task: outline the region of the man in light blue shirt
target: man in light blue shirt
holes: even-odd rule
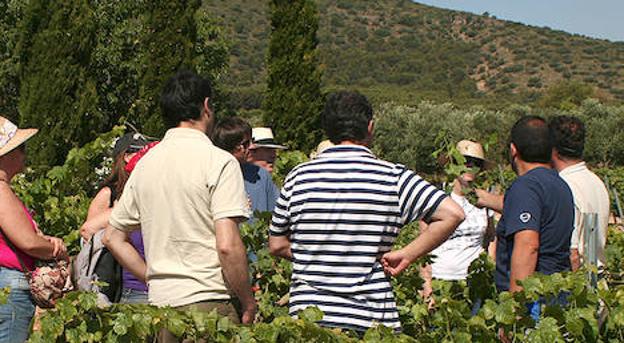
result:
[[[270,173],[266,170],[254,164],[246,162],[249,152],[249,148],[251,144],[252,130],[249,124],[241,118],[235,117],[228,117],[219,122],[215,128],[213,133],[212,140],[216,146],[231,153],[240,163],[243,175],[245,187],[250,203],[252,213],[256,211],[263,212],[271,212],[279,195],[279,191],[272,179]],[[253,223],[255,219],[252,214],[249,221]]]

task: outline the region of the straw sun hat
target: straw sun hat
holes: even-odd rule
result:
[[[478,160],[481,160],[485,169],[488,169],[492,167],[492,162],[486,159],[483,147],[480,143],[468,140],[463,140],[457,143],[457,150],[464,156],[471,157]]]
[[[287,147],[276,142],[271,128],[265,127],[256,127],[252,129],[252,143],[251,149],[259,148],[282,149],[287,149]]]
[[[17,147],[28,140],[38,132],[38,129],[31,128],[27,129],[20,129],[14,124],[5,117],[0,116],[0,156],[3,156],[10,152]]]
[[[329,148],[334,146],[334,144],[329,140],[324,140],[318,144],[315,150],[310,153],[310,158],[313,159],[317,157],[319,155],[324,151]]]
[[[485,160],[484,150],[481,144],[473,141],[467,140],[463,140],[457,143],[457,148],[462,155],[468,156],[482,160]]]

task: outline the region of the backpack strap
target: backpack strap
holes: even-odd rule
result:
[[[90,271],[91,269],[91,264],[92,260],[93,252],[94,241],[95,235],[93,235],[90,242],[88,242],[89,246],[88,262],[87,271]]]

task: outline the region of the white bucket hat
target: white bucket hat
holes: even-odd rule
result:
[[[0,116],[0,156],[3,156],[19,146],[25,142],[37,133],[38,129],[31,128],[25,129],[20,129],[14,124],[5,117]]]
[[[275,141],[271,128],[265,127],[257,127],[252,129],[252,144],[249,149],[261,148],[282,149],[287,149],[287,147],[279,144]]]

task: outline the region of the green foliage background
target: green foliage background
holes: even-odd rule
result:
[[[55,165],[62,161],[72,146],[80,146],[91,140],[104,129],[107,119],[102,112],[97,109],[98,95],[92,69],[90,65],[95,44],[96,26],[94,10],[86,1],[63,0],[51,2],[33,0],[25,6],[18,51],[20,62],[20,87],[19,110],[21,114],[20,126],[40,128],[41,132],[29,144],[32,148],[32,159],[36,164]]]
[[[479,106],[461,108],[451,103],[437,104],[430,102],[422,102],[414,106],[401,105],[389,103],[380,105],[376,113],[376,126],[374,144],[374,150],[382,158],[402,163],[415,170],[428,174],[440,173],[443,166],[430,154],[439,148],[437,137],[443,134],[449,141],[456,142],[463,139],[470,139],[489,144],[486,158],[503,165],[507,163],[507,149],[509,132],[514,122],[523,115],[536,114],[548,118],[552,116],[565,114],[579,117],[585,122],[587,133],[584,157],[593,166],[619,166],[624,164],[624,133],[621,129],[624,124],[624,106],[602,104],[596,100],[590,99],[583,102],[580,106],[565,110],[533,108],[526,106],[514,105],[496,111]]]
[[[24,126],[38,127],[41,131],[31,142],[32,150],[29,157],[32,164],[44,166],[61,165],[71,148],[81,146],[112,129],[114,125],[128,121],[148,135],[160,137],[164,131],[157,99],[164,81],[180,68],[192,69],[216,82],[227,68],[228,46],[211,12],[198,1],[169,2],[165,1],[89,1],[67,0],[52,2],[37,0],[26,2],[2,0],[0,6],[4,13],[0,20],[0,108],[7,117]],[[217,109],[223,108],[224,100],[223,92],[218,86],[215,99],[211,99]]]
[[[139,92],[138,97],[142,100],[139,106],[135,108],[134,117],[144,133],[150,135],[158,137],[162,136],[166,130],[160,115],[159,98],[163,85],[168,78],[181,68],[193,69],[193,60],[196,55],[195,45],[197,38],[197,31],[195,21],[195,13],[201,4],[199,0],[183,1],[146,1],[144,7],[145,14],[144,25],[145,36],[143,38],[144,50],[138,63],[145,66],[140,76]]]
[[[496,162],[505,162],[506,135],[512,123],[523,114],[573,114],[585,120],[588,130],[586,157],[624,195],[624,156],[624,118],[622,68],[624,45],[496,20],[488,15],[480,16],[432,8],[404,0],[368,1],[325,0],[285,2],[225,0],[168,2],[164,1],[62,0],[57,2],[0,0],[0,112],[15,122],[42,129],[28,151],[34,166],[15,180],[15,191],[36,214],[36,218],[45,233],[64,238],[73,253],[77,251],[78,228],[83,223],[90,200],[109,167],[112,141],[126,129],[116,125],[129,121],[148,134],[159,136],[163,131],[156,99],[164,80],[179,67],[188,67],[217,82],[217,95],[213,101],[220,113],[240,112],[258,124],[273,124],[279,139],[305,151],[283,152],[276,163],[276,181],[281,182],[289,170],[307,159],[306,154],[320,140],[318,117],[323,92],[352,87],[368,95],[376,106],[377,133],[374,150],[380,157],[401,163],[430,176],[442,172],[439,163],[431,157],[440,134],[453,141],[468,138],[482,141],[494,139],[487,156]],[[369,330],[362,339],[369,342],[399,342],[496,341],[496,329],[503,326],[518,341],[552,342],[573,341],[624,341],[624,292],[622,288],[623,234],[619,229],[611,228],[608,249],[608,288],[589,289],[583,272],[527,279],[524,293],[495,295],[491,290],[491,262],[482,257],[471,268],[470,284],[435,284],[436,308],[430,311],[417,294],[422,285],[415,266],[393,282],[406,335],[397,336],[385,327]],[[291,271],[290,263],[272,258],[266,248],[266,221],[241,229],[245,243],[259,258],[251,267],[260,306],[259,325],[238,327],[213,314],[186,313],[146,306],[116,305],[108,309],[97,308],[93,294],[71,293],[42,319],[43,331],[32,336],[34,341],[140,341],[164,327],[192,339],[203,337],[210,341],[275,342],[351,342],[361,340],[353,334],[318,328],[314,323],[322,314],[311,308],[297,320],[289,318],[284,303]],[[541,297],[555,297],[562,289],[572,293],[568,310],[548,306],[538,326],[527,317],[525,303]],[[599,329],[593,314],[600,301],[611,311],[606,325]],[[471,316],[469,307],[477,295],[487,301],[477,316]],[[398,247],[409,242],[418,232],[407,226],[398,240]],[[269,41],[271,22],[275,25],[273,41]],[[0,302],[6,300],[6,290],[0,290]]]
[[[321,74],[318,63],[316,34],[318,27],[318,17],[316,5],[312,0],[271,0],[270,4],[271,14],[271,37],[268,48],[267,67],[267,92],[263,108],[265,123],[273,128],[278,141],[283,142],[293,149],[310,150],[321,140],[322,133],[320,127],[320,113],[323,103],[323,98],[321,94]]]
[[[514,103],[539,103],[542,93],[560,82],[568,80],[589,85],[596,96],[604,100],[620,102],[624,99],[624,80],[621,66],[624,62],[624,42],[613,42],[574,35],[544,27],[536,27],[499,20],[489,15],[478,15],[426,6],[407,0],[357,1],[315,0],[319,13],[319,59],[323,73],[323,89],[328,90],[343,88],[356,88],[371,98],[376,105],[386,102],[416,105],[424,99],[440,102],[450,101],[460,106],[480,104],[495,108],[502,108]],[[230,103],[233,107],[247,111],[259,108],[266,91],[267,66],[262,62],[266,60],[270,30],[270,10],[265,1],[213,0],[204,2],[218,18],[231,44],[230,66],[232,71],[225,80],[231,91]]]
[[[171,308],[158,308],[146,305],[128,305],[118,304],[105,308],[98,307],[95,294],[72,292],[59,301],[55,309],[48,312],[41,318],[42,330],[34,333],[30,342],[128,342],[143,341],[165,327],[177,336],[193,340],[204,339],[210,342],[403,342],[498,342],[498,328],[504,328],[514,342],[600,342],[621,341],[624,336],[624,290],[622,285],[608,277],[609,287],[603,282],[596,288],[589,287],[586,269],[573,273],[533,276],[522,282],[523,291],[513,294],[506,292],[496,294],[493,290],[493,265],[485,253],[471,265],[468,282],[433,282],[435,306],[431,308],[418,294],[423,282],[418,275],[418,264],[428,261],[423,259],[392,280],[404,334],[398,334],[382,326],[370,329],[362,337],[347,331],[322,328],[315,324],[324,315],[317,308],[307,308],[296,320],[287,315],[284,297],[288,292],[291,270],[289,262],[271,257],[264,243],[268,230],[268,222],[259,219],[253,226],[244,226],[241,232],[245,244],[257,253],[258,260],[249,266],[257,289],[255,295],[260,307],[257,324],[249,326],[237,326],[213,312],[209,314],[190,311],[181,312]],[[541,298],[546,300],[538,323],[532,320],[525,305]],[[396,241],[397,248],[409,243],[418,234],[414,226],[406,226]],[[619,252],[624,251],[624,233],[619,229],[612,228],[608,239]],[[621,255],[609,257],[608,273],[622,275]],[[556,304],[549,304],[549,300],[558,297],[562,291],[569,292],[565,309]],[[610,313],[601,327],[595,313],[601,305]],[[483,305],[476,315],[471,315],[471,307],[476,298],[483,299]]]

